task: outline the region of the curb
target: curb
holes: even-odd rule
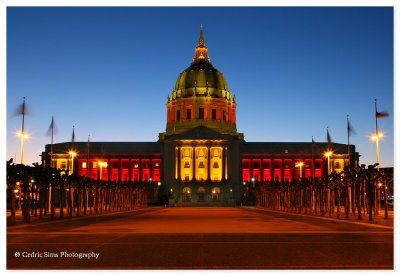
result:
[[[371,224],[367,222],[350,221],[341,219],[338,219],[330,217],[324,217],[316,216],[305,214],[292,213],[281,211],[266,209],[258,208],[254,207],[250,207],[246,206],[248,207],[241,207],[252,210],[257,210],[267,212],[273,212],[283,214],[294,215],[319,219],[323,220],[327,220],[331,221],[348,223],[353,224],[367,226],[379,228],[386,229],[394,230],[394,227],[390,226],[374,224]]]
[[[163,207],[147,207],[143,208],[125,211],[121,211],[109,213],[99,214],[95,214],[83,216],[79,216],[79,217],[75,216],[71,218],[70,218],[66,216],[62,219],[58,218],[54,220],[46,221],[41,222],[41,221],[32,222],[28,224],[19,225],[13,226],[12,225],[6,226],[8,231],[9,230],[16,229],[25,228],[33,226],[37,226],[51,224],[53,223],[66,222],[85,219],[101,217],[114,215],[117,214],[121,214],[140,211],[149,211],[162,208]]]

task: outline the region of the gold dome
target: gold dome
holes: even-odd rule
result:
[[[176,82],[175,88],[172,93],[172,97],[174,98],[197,96],[207,96],[220,97],[224,98],[231,99],[231,92],[230,92],[226,81],[223,74],[213,67],[212,64],[204,60],[197,62],[193,62],[190,67],[189,67],[180,74]]]
[[[229,100],[232,98],[226,81],[224,75],[215,68],[211,63],[208,54],[208,49],[204,39],[202,26],[201,28],[199,40],[195,52],[195,56],[191,65],[180,74],[176,82],[172,95],[173,99],[186,97],[199,96],[209,96],[221,98],[225,98]]]

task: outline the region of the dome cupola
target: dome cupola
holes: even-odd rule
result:
[[[205,41],[202,27],[201,25],[199,39],[195,49],[195,53],[192,64],[180,74],[175,84],[171,97],[168,96],[167,107],[168,111],[167,130],[166,134],[171,134],[180,133],[192,128],[202,125],[222,133],[236,134],[236,106],[235,99],[229,89],[226,81],[224,75],[211,64],[207,45]]]

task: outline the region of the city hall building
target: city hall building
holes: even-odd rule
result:
[[[140,182],[153,187],[162,186],[164,191],[169,193],[170,201],[179,205],[240,205],[247,186],[256,185],[270,181],[283,182],[303,178],[321,178],[329,172],[343,170],[350,162],[353,166],[358,160],[359,156],[352,144],[349,148],[346,144],[331,143],[291,142],[245,142],[244,134],[237,131],[236,120],[236,98],[230,90],[224,75],[211,64],[202,28],[192,64],[179,75],[174,88],[166,103],[166,131],[159,134],[158,142],[70,142],[47,145],[42,156],[43,165],[69,170],[78,175],[106,181],[125,181]]]

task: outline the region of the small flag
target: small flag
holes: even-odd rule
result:
[[[347,115],[347,125],[348,135],[350,136],[352,134],[356,135],[357,134],[355,130],[350,123],[349,118]]]
[[[328,127],[327,128],[327,140],[329,147],[332,142],[332,139],[330,135]]]
[[[381,118],[388,117],[389,115],[389,113],[387,112],[378,112],[377,107],[377,101],[375,98],[375,112],[376,118]]]
[[[54,119],[53,115],[52,117],[52,120],[48,130],[47,132],[47,136],[52,136],[50,135],[55,134],[57,133],[57,129]]]
[[[378,118],[382,118],[390,116],[389,115],[389,113],[387,112],[376,112],[376,117]]]
[[[25,97],[23,97],[23,102],[16,108],[14,112],[14,116],[21,115],[29,115],[29,114],[26,102],[25,101]]]
[[[74,127],[73,125],[73,129],[71,141],[73,144],[75,141],[75,135],[74,131]]]

